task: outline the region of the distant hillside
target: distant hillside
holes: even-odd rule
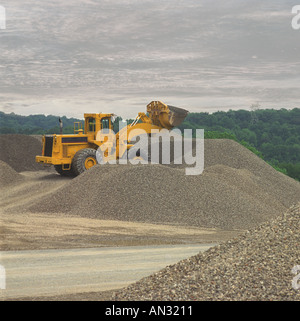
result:
[[[240,110],[235,111],[231,110],[227,112],[220,111],[211,114],[202,112],[198,113],[190,113],[185,120],[179,127],[182,130],[186,128],[191,129],[204,128],[206,138],[229,138],[238,141],[268,162],[276,168],[281,170],[293,178],[300,180],[300,108],[295,108],[291,110],[283,109],[278,110],[268,109],[257,109],[252,111]],[[21,116],[13,113],[7,114],[0,111],[0,134],[46,134],[59,133],[59,127],[58,116],[48,115],[50,116],[40,115]],[[64,133],[73,133],[74,122],[83,120],[63,116],[62,119],[64,126]]]
[[[7,114],[3,112],[0,112],[0,134],[44,134],[59,133],[59,117],[51,115],[46,116],[41,114],[37,115],[22,116],[13,113]],[[76,121],[83,121],[78,119],[72,118],[68,118],[64,116],[60,118],[63,122],[64,129],[64,133],[73,133],[74,123]]]
[[[221,112],[216,112],[211,114],[205,113],[190,113],[180,127],[180,129],[189,128],[202,128],[206,131],[215,131],[234,135],[240,141],[246,141],[261,151],[267,159],[272,159],[273,154],[277,155],[276,159],[280,161],[286,161],[293,162],[300,161],[300,109],[296,108],[291,110],[282,109],[278,110],[268,109],[259,109],[253,112],[244,110]]]
[[[270,109],[258,109],[251,111],[241,110],[224,112],[206,113],[190,113],[185,120],[179,127],[182,131],[185,128],[204,128],[206,138],[230,138],[242,143],[247,147],[257,153],[261,157],[275,167],[282,169],[290,176],[300,180],[300,108],[295,108],[291,110],[283,109],[278,110]]]

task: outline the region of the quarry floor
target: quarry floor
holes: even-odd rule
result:
[[[154,246],[183,244],[213,244],[222,242],[232,238],[243,231],[240,230],[224,230],[212,228],[200,228],[188,226],[154,224],[113,220],[105,220],[75,216],[70,213],[33,213],[23,210],[35,200],[58,189],[68,182],[69,178],[63,178],[56,174],[43,171],[29,171],[20,173],[25,179],[18,183],[2,189],[0,197],[1,204],[0,223],[1,238],[0,243],[2,252],[24,251],[58,249],[72,249],[135,246]],[[98,300],[102,301],[111,300],[113,291],[103,291],[79,293],[74,292],[63,295],[13,297],[8,298],[4,300],[43,300],[50,301],[63,300]]]
[[[237,143],[229,140],[205,140],[205,172],[198,177],[186,177],[181,168],[157,165],[143,168],[134,167],[106,168],[96,167],[74,179],[61,177],[51,168],[41,170],[33,160],[41,148],[39,140],[25,135],[3,135],[2,140],[2,149],[0,165],[0,249],[0,258],[13,255],[22,260],[23,252],[38,251],[44,256],[48,251],[96,251],[104,252],[105,248],[115,253],[127,247],[136,252],[135,247],[153,248],[186,247],[219,244],[202,253],[163,269],[156,275],[152,274],[125,288],[107,291],[103,288],[93,292],[93,287],[82,293],[70,293],[62,295],[56,292],[47,297],[43,296],[18,297],[17,300],[119,300],[134,300],[158,298],[169,300],[175,296],[179,300],[195,300],[194,287],[198,289],[197,300],[230,299],[261,300],[296,299],[300,296],[291,288],[291,269],[299,260],[299,205],[299,183],[275,170],[261,159]],[[18,262],[12,268],[24,271]],[[181,286],[174,292],[174,280]],[[44,259],[39,257],[40,267],[44,264]],[[261,284],[265,284],[262,291],[257,291]],[[223,267],[228,276],[223,278]],[[198,277],[206,282],[196,282]],[[219,285],[225,286],[223,290],[219,291]],[[221,284],[215,282],[216,275]],[[284,214],[288,209],[290,214]]]
[[[240,233],[240,230],[232,230],[228,231],[214,228],[198,228],[187,226],[154,224],[134,222],[128,222],[113,220],[105,220],[75,216],[70,213],[36,213],[24,212],[20,209],[25,207],[35,199],[53,191],[62,186],[69,180],[58,175],[38,171],[21,173],[27,179],[18,184],[2,190],[0,198],[1,202],[1,251],[71,248],[81,248],[109,246],[129,246],[175,244],[218,243],[229,239]],[[39,182],[44,182],[42,188]]]

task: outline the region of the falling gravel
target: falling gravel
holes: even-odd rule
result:
[[[269,301],[300,301],[300,289],[297,289],[296,273],[300,272],[294,271],[295,267],[300,264],[300,202],[290,208],[287,212],[273,220],[264,223],[231,240],[210,249],[205,252],[181,261],[137,282],[122,290],[115,293],[112,299],[129,301],[140,300],[163,300],[196,300],[231,301],[235,300],[248,301],[252,300]]]

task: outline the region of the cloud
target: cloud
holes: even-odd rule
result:
[[[198,1],[156,0],[128,0],[104,1],[82,0],[41,2],[37,0],[28,0],[25,5],[22,0],[4,2],[8,15],[7,29],[0,33],[0,90],[2,95],[0,109],[20,113],[64,113],[68,116],[80,116],[86,109],[115,109],[132,117],[151,100],[160,99],[174,105],[180,105],[201,110],[235,108],[247,108],[253,101],[262,100],[266,107],[280,108],[284,105],[294,107],[300,104],[300,98],[294,92],[300,80],[299,52],[300,48],[299,33],[291,28],[291,16],[292,0],[245,1],[235,0]],[[28,102],[26,107],[20,102]]]

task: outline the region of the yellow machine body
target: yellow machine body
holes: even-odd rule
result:
[[[133,130],[136,136],[139,129],[144,133],[150,134],[153,129],[160,130],[164,128],[169,129],[179,125],[184,119],[189,112],[184,109],[166,105],[159,101],[154,101],[147,105],[147,110],[148,116],[144,113],[139,113],[133,123],[122,129],[117,134],[113,133],[112,122],[112,118],[115,114],[91,113],[84,113],[84,130],[79,122],[74,123],[74,134],[55,135],[43,135],[43,142],[42,155],[36,157],[36,162],[55,166],[56,170],[62,175],[70,175],[75,176],[97,164],[96,156],[96,151],[102,144],[106,143],[106,147],[110,148],[115,159],[121,158],[126,150],[132,147],[131,141]],[[113,135],[115,140],[116,146],[110,145],[106,141],[113,141],[108,139],[108,135]],[[105,131],[105,134],[98,134]]]

